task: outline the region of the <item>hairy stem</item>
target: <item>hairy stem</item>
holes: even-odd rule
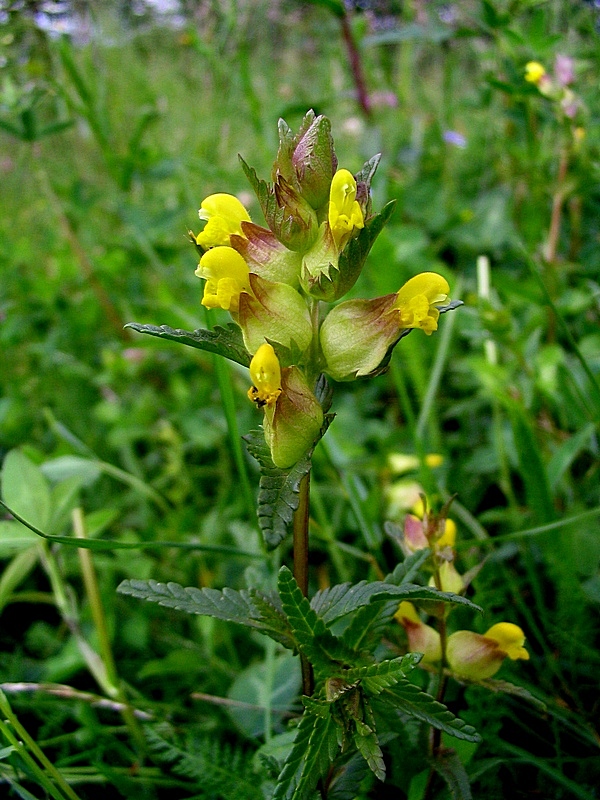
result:
[[[310,472],[302,478],[299,489],[299,504],[293,518],[293,574],[304,596],[308,595],[308,538],[309,510]],[[302,687],[303,694],[307,696],[312,695],[314,684],[311,665],[301,653]]]

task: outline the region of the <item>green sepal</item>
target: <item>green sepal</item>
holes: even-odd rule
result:
[[[301,480],[311,470],[313,449],[326,432],[335,415],[330,413],[324,413],[324,421],[314,444],[300,460],[290,468],[284,469],[275,466],[262,429],[251,431],[243,437],[249,453],[259,462],[261,476],[259,483],[258,505],[257,512],[259,525],[268,549],[276,548],[288,534],[293,519],[293,515],[299,504],[299,489]],[[325,412],[330,408],[332,392],[324,376],[320,376],[315,387],[315,395]]]
[[[124,327],[156,337],[173,341],[222,356],[243,366],[248,367],[252,357],[245,347],[240,327],[234,323],[228,323],[226,327],[216,326],[213,330],[199,329],[191,332],[180,329],[174,329],[166,325],[158,326],[148,324],[128,323]]]
[[[311,276],[305,268],[301,273],[301,283],[304,289],[315,299],[332,302],[342,297],[353,287],[361,273],[367,257],[376,239],[389,219],[395,207],[396,201],[392,200],[384,206],[381,212],[366,220],[364,226],[355,237],[350,240],[344,249],[339,255],[337,265],[331,263],[324,265],[317,275]]]
[[[357,380],[371,379],[387,372],[394,349],[401,339],[416,329],[410,328],[408,329],[400,329],[398,337],[391,343],[383,359],[377,367],[369,373],[363,376],[358,376]],[[440,314],[456,309],[464,304],[462,300],[454,300],[444,306],[438,308]]]
[[[280,177],[275,185],[258,178],[256,171],[245,162],[243,158],[239,156],[243,170],[256,195],[268,226],[277,239],[290,250],[302,252],[309,249],[317,234],[317,220],[315,212],[303,198],[295,192],[294,185]],[[277,194],[288,202],[280,203]]]

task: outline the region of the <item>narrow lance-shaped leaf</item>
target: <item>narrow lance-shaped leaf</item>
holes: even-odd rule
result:
[[[225,327],[217,326],[212,330],[199,329],[191,332],[180,329],[174,329],[166,325],[158,326],[147,324],[129,323],[124,326],[141,333],[187,345],[194,348],[217,354],[248,368],[251,358],[244,344],[241,330],[237,324],[230,323]]]

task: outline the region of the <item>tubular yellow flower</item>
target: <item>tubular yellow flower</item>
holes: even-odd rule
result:
[[[400,327],[404,329],[411,328],[421,328],[428,336],[438,328],[439,309],[435,306],[445,303],[448,299],[449,286],[446,280],[437,273],[426,272],[417,275],[410,279],[398,292],[394,306],[400,313]]]
[[[456,594],[460,594],[464,588],[464,581],[456,569],[453,563],[448,561],[443,561],[439,568],[440,587],[443,592],[450,592]],[[435,580],[433,576],[429,579],[429,586],[435,587]]]
[[[447,546],[449,547],[453,547],[455,543],[457,530],[455,522],[450,519],[445,519],[444,531],[436,542],[436,547],[440,549]]]
[[[249,273],[247,264],[241,255],[230,246],[216,246],[205,252],[195,272],[198,277],[206,279],[202,304],[208,308],[220,308],[233,312],[238,312],[240,293],[249,291]]]
[[[539,62],[531,61],[526,64],[525,69],[525,80],[536,85],[538,85],[540,81],[546,74],[546,70]]]
[[[334,175],[331,183],[328,213],[328,221],[337,248],[341,251],[355,229],[364,228],[364,220],[362,210],[356,198],[357,186],[353,176],[347,169],[340,169]]]
[[[243,235],[241,224],[243,221],[250,222],[250,217],[244,206],[235,196],[225,193],[216,193],[203,200],[199,212],[199,218],[207,221],[203,231],[198,234],[196,238],[197,244],[206,249],[221,245],[229,245],[231,234]]]
[[[253,385],[248,391],[248,397],[260,408],[265,406],[270,407],[274,405],[281,393],[281,371],[278,359],[272,346],[265,342],[258,349],[251,361],[249,368]]]
[[[407,635],[410,651],[423,653],[422,663],[432,663],[441,660],[441,642],[439,633],[432,627],[422,622],[414,606],[409,601],[401,601],[394,617],[404,628]]]
[[[493,626],[483,635],[468,631],[457,631],[448,638],[446,655],[449,666],[458,676],[474,680],[482,680],[492,677],[499,669],[504,659],[508,657],[512,660],[522,659],[529,660],[529,652],[524,648],[525,638],[524,634],[520,627],[511,623],[502,622]]]
[[[485,637],[494,640],[501,651],[512,660],[519,660],[517,659],[529,660],[529,654],[524,646],[525,642],[525,635],[521,628],[513,623],[502,622],[494,625],[484,634]]]

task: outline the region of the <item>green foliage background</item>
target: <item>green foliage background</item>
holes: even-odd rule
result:
[[[192,330],[228,320],[205,315],[187,230],[197,230],[201,199],[216,191],[236,192],[260,219],[237,154],[266,178],[276,151],[279,116],[295,128],[308,108],[331,117],[340,164],[355,171],[377,151],[383,159],[373,184],[375,209],[396,198],[398,209],[377,241],[353,295],[373,297],[397,290],[410,276],[429,269],[443,273],[466,306],[445,316],[433,338],[413,333],[398,346],[388,373],[370,382],[335,387],[335,421],[313,456],[310,589],[349,580],[379,579],[401,560],[382,523],[402,518],[390,454],[417,455],[420,465],[411,475],[439,506],[453,493],[461,572],[487,558],[473,585],[484,616],[458,609],[456,625],[484,631],[497,620],[517,622],[526,632],[532,660],[504,666],[501,676],[526,688],[546,704],[545,711],[516,697],[452,684],[449,706],[482,734],[483,743],[458,746],[477,796],[593,797],[598,783],[598,609],[600,601],[600,491],[598,425],[600,417],[600,135],[598,11],[588,2],[461,1],[454,5],[365,3],[348,18],[373,106],[368,114],[357,103],[337,2],[183,2],[180,24],[115,2],[79,6],[88,25],[63,38],[35,23],[36,4],[0,4],[0,195],[0,455],[4,460],[2,499],[21,516],[50,535],[73,535],[72,508],[82,507],[88,538],[120,543],[92,553],[99,584],[95,601],[75,548],[42,542],[6,516],[0,520],[0,681],[14,712],[80,797],[269,797],[269,782],[253,754],[261,740],[266,761],[279,758],[288,714],[296,701],[297,673],[276,645],[222,622],[136,602],[114,592],[122,579],[153,579],[191,586],[271,589],[288,550],[266,557],[253,512],[259,472],[239,442],[260,420],[246,397],[248,370],[123,327],[130,321]],[[523,79],[525,62],[537,59],[550,70],[557,52],[574,58],[584,137],[577,145],[554,104]],[[389,744],[387,781],[397,797],[422,798],[426,748],[416,727],[407,726],[405,740]],[[35,768],[0,744],[0,778],[17,797],[39,792]],[[92,702],[112,685],[106,640],[122,690],[142,713],[134,720]],[[491,293],[482,298],[475,266],[480,255],[491,260]],[[561,215],[555,251],[547,257],[552,208],[559,201]],[[386,798],[384,787],[364,777],[362,798]],[[441,467],[427,468],[427,453],[443,454]],[[85,656],[82,642],[100,653],[101,666]],[[385,635],[402,652],[400,626]],[[448,130],[465,136],[465,146],[451,143]],[[48,684],[71,687],[59,697]],[[96,618],[99,598],[106,639]]]

